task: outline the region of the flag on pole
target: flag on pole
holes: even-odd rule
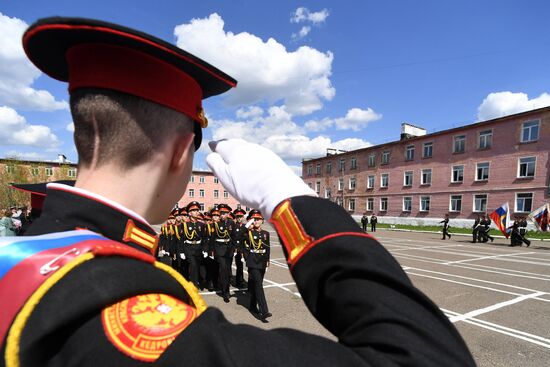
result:
[[[550,231],[550,225],[549,227],[550,217],[550,204],[547,203],[532,212],[527,216],[532,220],[539,231]]]
[[[508,201],[494,211],[488,215],[493,221],[497,227],[503,234],[507,239],[509,236],[511,231],[509,228],[512,224],[510,220],[510,213]]]

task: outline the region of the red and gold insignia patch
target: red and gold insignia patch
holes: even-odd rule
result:
[[[155,361],[168,347],[175,339],[197,316],[196,309],[173,297],[163,294],[147,294],[129,298],[104,309],[102,313],[102,322],[106,336],[118,350],[135,359],[150,362]]]

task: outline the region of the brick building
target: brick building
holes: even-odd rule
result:
[[[353,216],[376,213],[380,221],[388,223],[419,224],[435,224],[448,212],[455,225],[467,225],[479,213],[489,213],[504,203],[509,202],[511,213],[527,214],[532,210],[549,201],[550,185],[549,175],[550,127],[550,107],[548,107],[428,134],[421,128],[406,124],[402,125],[401,140],[338,154],[328,154],[324,157],[302,161],[302,177],[307,184],[318,192],[320,196],[328,198],[345,207]]]
[[[192,201],[198,201],[201,205],[201,211],[209,210],[218,204],[224,203],[235,209],[241,206],[223,187],[216,177],[209,171],[204,171],[194,170],[190,178],[186,191],[182,197],[178,202],[178,207],[183,207]],[[243,209],[249,210],[250,209],[243,206]]]

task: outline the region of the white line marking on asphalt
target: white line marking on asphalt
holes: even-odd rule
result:
[[[276,284],[264,285],[263,288],[272,288],[276,287],[285,286],[295,285],[294,281],[290,283]],[[218,293],[215,291],[203,291],[198,293],[201,295],[213,295]],[[231,286],[230,291],[231,292],[232,290],[234,294],[236,292],[239,291],[243,291],[247,289],[248,288],[236,288]]]
[[[506,301],[495,304],[484,308],[471,311],[461,315],[456,316],[449,318],[452,323],[472,318],[483,314],[488,313],[507,306],[518,303],[525,300],[538,297],[547,293],[543,292],[537,292],[531,294],[520,296],[516,298]]]
[[[475,261],[494,258],[505,257],[521,255],[521,253],[514,253],[510,254],[504,254],[489,256],[480,257],[478,258],[461,260],[448,262],[444,263],[444,265],[449,265],[453,264],[466,262],[471,261]],[[529,253],[524,253],[527,254],[532,254],[536,252],[527,252]]]

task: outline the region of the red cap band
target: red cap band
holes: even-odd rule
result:
[[[197,122],[204,128],[208,124],[202,109],[202,91],[198,83],[186,73],[170,64],[141,52],[124,47],[105,44],[90,43],[73,46],[67,51],[66,55],[69,66],[69,93],[78,88],[102,88],[114,90],[140,97],[170,108],[186,115]]]

